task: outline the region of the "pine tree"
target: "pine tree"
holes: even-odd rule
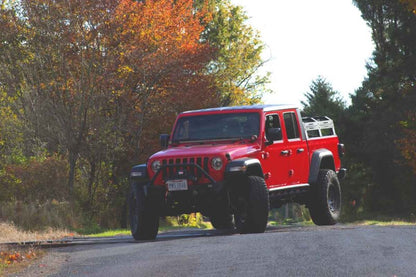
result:
[[[340,115],[345,108],[345,103],[339,93],[332,88],[331,84],[326,81],[322,76],[318,76],[318,78],[311,83],[310,88],[310,92],[306,92],[304,95],[306,98],[306,102],[302,100],[301,104],[303,105],[303,114],[306,116],[328,116],[333,119],[336,120]]]

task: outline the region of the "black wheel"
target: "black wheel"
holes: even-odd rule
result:
[[[233,221],[232,215],[225,210],[220,211],[219,209],[218,211],[214,211],[209,217],[212,225],[215,229],[222,230],[232,229],[234,227],[233,223],[232,219]]]
[[[136,184],[132,184],[130,194],[129,201],[130,221],[131,233],[135,240],[154,240],[157,236],[159,224],[159,216],[156,208],[152,206],[151,200],[145,198],[143,187]]]
[[[246,206],[241,208],[235,213],[234,218],[237,230],[241,233],[263,233],[265,230],[267,225],[269,209],[269,196],[266,184],[263,178],[256,176],[250,176],[247,178],[248,186],[248,196]]]
[[[316,225],[335,225],[340,215],[341,209],[341,190],[339,181],[336,174],[333,170],[326,169],[322,169],[319,173],[317,182],[312,188],[309,209],[312,220]]]

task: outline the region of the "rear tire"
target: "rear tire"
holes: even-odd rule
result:
[[[154,240],[157,236],[159,224],[159,216],[156,209],[152,203],[150,199],[146,199],[143,186],[139,186],[137,183],[133,183],[131,187],[129,199],[130,222],[131,232],[135,240]]]
[[[268,220],[269,206],[269,196],[266,184],[263,178],[256,176],[248,176],[248,195],[247,208],[237,211],[234,217],[237,230],[241,233],[263,233],[266,228]]]
[[[319,170],[318,180],[316,184],[312,187],[309,209],[312,220],[316,225],[332,225],[336,224],[341,212],[341,189],[339,181],[336,174],[333,170],[325,169]]]

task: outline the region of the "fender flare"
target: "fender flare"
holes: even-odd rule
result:
[[[130,172],[130,179],[133,181],[140,181],[140,182],[149,180],[148,179],[147,166],[146,164],[141,164],[133,166]]]
[[[226,178],[234,176],[249,175],[256,176],[264,178],[264,176],[260,161],[258,159],[252,158],[241,158],[229,162],[226,166],[225,171],[224,173]]]
[[[311,161],[310,165],[309,180],[308,179],[309,184],[314,184],[317,182],[320,169],[324,168],[327,169],[331,169],[335,171],[335,164],[334,160],[333,153],[327,149],[322,148],[322,149],[315,150],[312,155]]]

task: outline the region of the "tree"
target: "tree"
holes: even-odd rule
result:
[[[168,130],[177,113],[185,109],[206,107],[212,105],[217,105],[218,101],[209,85],[212,79],[204,73],[205,65],[212,59],[213,49],[206,43],[201,43],[200,36],[204,29],[203,23],[210,20],[210,14],[202,8],[197,12],[193,7],[193,0],[181,0],[177,1],[169,0],[138,2],[130,0],[125,0],[120,2],[116,12],[115,21],[119,29],[114,41],[119,41],[116,50],[120,57],[117,64],[118,80],[118,88],[126,105],[125,112],[134,116],[128,117],[130,124],[126,130],[135,149],[134,156],[150,154],[155,148],[150,139],[154,142],[153,131]]]
[[[416,176],[416,112],[409,112],[408,116],[406,120],[400,122],[400,126],[402,127],[403,132],[405,135],[404,137],[396,141],[397,145],[400,150],[402,155],[405,160],[406,164],[412,169],[414,175]]]
[[[306,101],[302,101],[301,103],[303,106],[303,113],[307,116],[321,116],[325,115],[331,118],[336,120],[345,109],[345,103],[341,97],[338,92],[334,91],[332,87],[323,77],[319,76],[316,80],[313,81],[310,87],[310,92],[305,93]]]
[[[351,122],[348,126],[346,133],[356,135],[349,138],[351,153],[356,159],[368,165],[372,173],[372,183],[369,200],[371,210],[378,210],[402,212],[415,209],[414,199],[416,195],[414,180],[409,167],[404,165],[404,158],[397,144],[409,138],[409,133],[405,132],[399,122],[408,121],[408,114],[413,111],[416,104],[415,76],[416,72],[416,16],[403,4],[398,1],[376,0],[356,0],[355,3],[362,12],[362,16],[372,30],[373,39],[375,46],[372,62],[368,66],[368,78],[363,82],[362,86],[352,97],[352,105],[349,111]],[[356,131],[352,130],[356,126]]]
[[[261,42],[259,33],[247,24],[248,16],[241,7],[232,5],[229,0],[210,0],[213,19],[205,24],[205,30],[203,35],[203,39],[208,42],[216,51],[216,55],[208,65],[208,74],[212,75],[214,79],[214,86],[222,106],[234,105],[251,104],[258,103],[261,99],[262,94],[270,92],[266,87],[269,82],[269,73],[261,75],[259,70],[265,62],[261,55],[266,46]]]
[[[73,190],[76,164],[86,141],[86,137],[96,130],[94,124],[106,108],[106,104],[113,96],[107,92],[112,90],[108,85],[105,68],[109,62],[105,53],[107,46],[103,44],[106,30],[106,22],[110,20],[111,12],[115,9],[111,1],[80,1],[76,0],[66,1],[62,0],[54,1],[43,0],[41,1],[21,1],[25,19],[22,24],[28,35],[25,42],[29,51],[34,56],[24,65],[25,79],[25,90],[21,98],[25,114],[37,136],[48,143],[50,151],[62,151],[67,152],[69,165],[68,186],[71,194]]]
[[[6,144],[8,154],[16,145],[25,149],[20,152],[28,162],[39,148],[48,162],[47,155],[64,169],[68,163],[67,185],[69,194],[78,201],[85,210],[97,214],[101,211],[112,211],[111,205],[119,205],[123,200],[123,179],[133,163],[145,161],[150,154],[159,148],[157,135],[169,131],[178,112],[189,109],[195,109],[226,104],[256,102],[259,95],[253,86],[264,82],[254,77],[257,69],[263,62],[259,59],[261,45],[258,38],[244,22],[241,10],[222,16],[236,24],[221,23],[231,31],[222,40],[212,35],[209,41],[205,36],[216,28],[213,19],[213,11],[201,2],[197,3],[191,0],[151,0],[145,1],[123,0],[58,0],[20,1],[2,0],[0,8],[0,112],[8,116],[0,124],[0,143]],[[29,165],[35,170],[52,163],[37,161]],[[10,131],[12,125],[21,127],[13,142]],[[214,64],[222,69],[217,71],[212,69]],[[12,167],[19,173],[22,167]],[[222,47],[232,51],[229,55]],[[60,159],[67,159],[66,163],[60,163]],[[221,4],[211,1],[214,6]],[[238,56],[234,62],[233,54]]]

